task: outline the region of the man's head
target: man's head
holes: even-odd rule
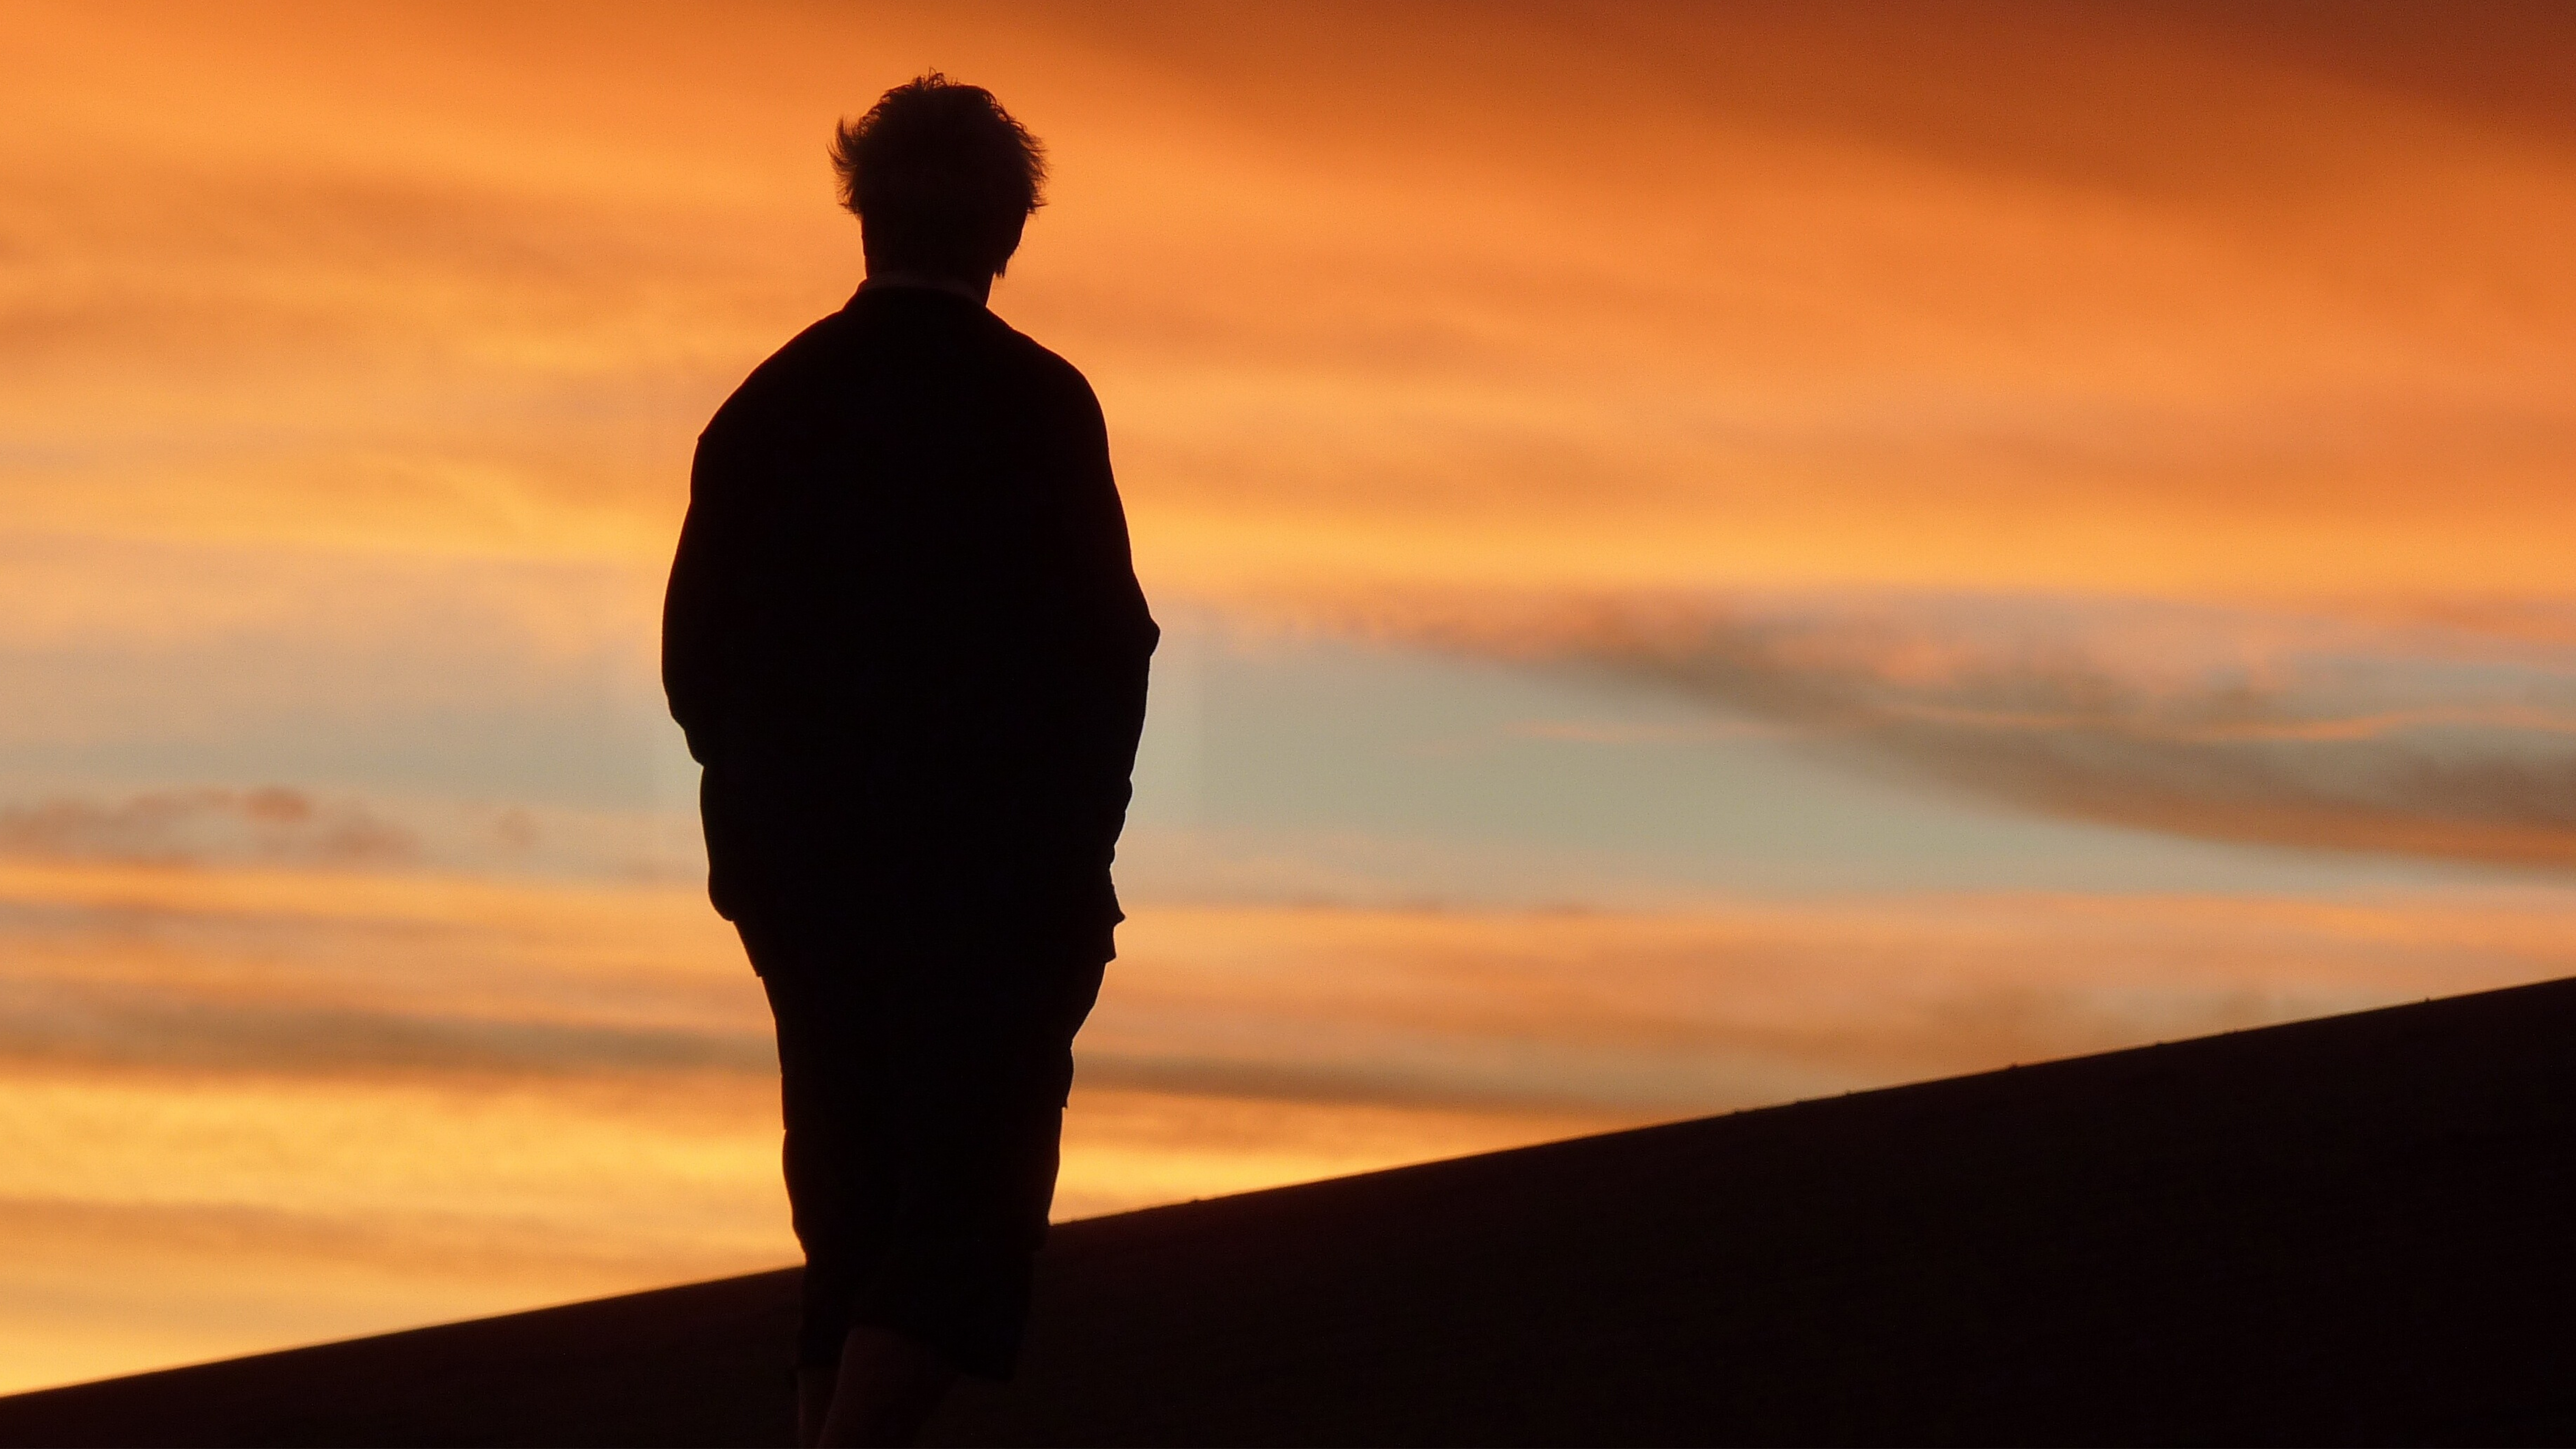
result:
[[[839,126],[831,151],[844,205],[862,221],[864,250],[871,273],[913,273],[978,285],[1003,272],[1021,237],[1025,220],[1041,203],[1046,170],[1042,146],[981,87],[957,84],[934,72],[887,92],[865,116]]]

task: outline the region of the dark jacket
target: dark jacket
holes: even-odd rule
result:
[[[716,908],[729,917],[823,911],[890,938],[1106,953],[1118,910],[1108,871],[1124,816],[1156,630],[1135,578],[1099,405],[1079,371],[966,298],[923,288],[867,288],[760,365],[700,435],[689,509],[665,600],[663,673],[671,709],[704,769],[702,804]]]

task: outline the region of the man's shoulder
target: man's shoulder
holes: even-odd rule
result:
[[[721,432],[793,405],[821,381],[845,366],[850,340],[846,314],[834,313],[809,325],[754,368],[732,392],[710,420],[702,437]]]
[[[924,346],[919,326],[887,325],[889,319],[846,308],[814,322],[753,369],[708,423],[707,434],[772,425],[849,386],[855,373],[872,372],[871,361]],[[951,362],[929,368],[934,375],[961,363],[984,377],[983,387],[996,385],[1060,417],[1097,419],[1100,406],[1086,376],[1073,364],[988,311],[976,307],[970,325],[951,313],[936,330],[953,340],[931,352],[945,351]],[[957,341],[972,338],[963,353],[953,351]]]
[[[1073,363],[996,317],[995,326],[1029,384],[1058,406],[1097,414],[1099,406],[1095,394],[1086,376]]]

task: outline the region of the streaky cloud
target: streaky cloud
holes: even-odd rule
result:
[[[1839,759],[2045,814],[2221,841],[2392,854],[2562,871],[2576,867],[2576,614],[2565,606],[2300,609],[2061,596],[1858,592],[1754,595],[1382,595],[1362,609],[1339,603],[1314,614],[1325,626],[1538,666],[1589,670],[1674,690],[1726,714],[1786,731]]]
[[[111,800],[61,794],[37,802],[0,805],[0,855],[67,860],[95,860],[158,864],[199,864],[218,861],[383,867],[417,859],[420,844],[413,832],[351,800],[319,800],[304,791],[279,785],[240,790],[219,788],[149,791]]]
[[[30,1068],[145,1068],[158,1071],[373,1077],[410,1072],[517,1075],[618,1074],[714,1071],[759,1076],[775,1069],[774,1051],[767,1039],[747,1033],[451,1014],[425,1014],[308,1002],[246,1001],[165,989],[143,998],[129,991],[29,990],[22,983],[0,1011],[0,1060],[23,1072]]]

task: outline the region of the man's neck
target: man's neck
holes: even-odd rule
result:
[[[919,288],[939,291],[966,298],[980,306],[988,304],[993,277],[987,276],[979,282],[970,282],[962,278],[898,269],[871,269],[861,285],[861,290],[879,290],[891,288]]]

